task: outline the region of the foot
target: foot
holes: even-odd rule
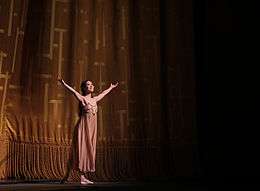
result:
[[[81,184],[85,184],[83,185],[90,184],[94,184],[92,181],[88,180],[86,181],[81,181]]]
[[[93,182],[87,179],[87,177],[86,179],[84,175],[81,175],[81,184],[93,184]]]
[[[88,184],[94,184],[94,182],[87,179],[86,180]]]

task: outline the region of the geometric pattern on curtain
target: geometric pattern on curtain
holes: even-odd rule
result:
[[[0,26],[0,115],[0,179],[61,179],[65,173],[72,136],[73,129],[78,118],[78,107],[76,99],[61,87],[57,80],[58,76],[62,76],[66,82],[78,90],[82,80],[89,79],[93,81],[96,87],[96,94],[109,87],[111,82],[119,81],[120,87],[112,92],[100,103],[98,115],[97,167],[93,180],[112,180],[135,179],[163,174],[160,142],[162,125],[161,117],[160,72],[160,35],[159,0],[143,0],[139,1],[123,0],[23,0],[2,0],[0,4],[1,21]],[[71,176],[71,180],[78,180],[78,174],[74,171]]]

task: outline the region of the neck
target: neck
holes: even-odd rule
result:
[[[90,98],[91,98],[91,93],[89,93],[85,95],[85,97]]]

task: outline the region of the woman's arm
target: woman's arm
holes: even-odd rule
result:
[[[77,99],[82,102],[83,100],[83,98],[81,94],[76,91],[76,90],[71,87],[66,83],[65,82],[63,79],[59,78],[58,81],[61,82],[62,85],[71,92],[72,92]]]
[[[110,87],[109,88],[105,90],[97,96],[94,97],[96,100],[97,103],[99,101],[106,95],[114,88],[118,85],[118,83],[114,84],[111,83]]]

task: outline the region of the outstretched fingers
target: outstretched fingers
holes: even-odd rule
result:
[[[57,80],[61,83],[63,83],[65,81],[59,76]]]
[[[117,87],[118,83],[118,82],[114,84],[110,83],[112,84],[110,85],[112,88]]]

